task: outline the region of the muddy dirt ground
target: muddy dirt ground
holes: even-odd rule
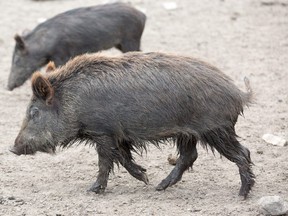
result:
[[[160,150],[150,145],[148,152],[141,157],[136,156],[136,160],[146,168],[151,183],[147,186],[132,177],[121,167],[110,177],[109,184],[105,194],[97,195],[86,191],[95,180],[97,172],[97,155],[94,149],[87,146],[75,146],[68,149],[58,149],[56,155],[38,153],[33,156],[17,156],[9,152],[9,148],[13,143],[18,132],[31,94],[30,80],[10,93],[6,89],[14,44],[13,35],[27,29],[33,29],[42,19],[51,17],[61,12],[77,7],[94,5],[106,2],[99,0],[60,0],[48,1],[11,0],[0,2],[1,11],[0,16],[0,114],[0,215],[82,215],[254,215],[261,215],[256,202],[261,197],[267,195],[279,195],[288,201],[288,147],[275,147],[264,142],[261,138],[264,133],[271,133],[288,139],[288,0],[175,0],[178,7],[173,10],[167,10],[162,6],[165,1],[145,0],[129,0],[134,6],[143,10],[148,17],[146,28],[143,35],[142,51],[166,51],[195,56],[214,64],[230,76],[241,89],[245,90],[243,80],[245,76],[249,77],[257,101],[251,107],[245,110],[245,117],[240,117],[236,127],[241,143],[250,149],[257,182],[247,200],[237,197],[240,186],[240,179],[236,165],[218,155],[199,147],[199,156],[194,165],[194,169],[185,173],[182,180],[176,185],[163,192],[155,192],[155,187],[173,168],[167,161],[167,155],[176,153],[174,146],[167,144]],[[106,53],[121,54],[115,50],[110,50]]]

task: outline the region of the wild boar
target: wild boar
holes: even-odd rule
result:
[[[107,186],[108,177],[113,167],[113,163],[118,163],[125,167],[131,175],[147,184],[148,180],[145,169],[139,165],[135,163],[131,152],[145,149],[147,142],[151,142],[158,146],[161,141],[171,139],[175,141],[179,154],[175,167],[171,172],[155,189],[163,190],[179,181],[186,170],[192,166],[197,157],[196,143],[215,150],[238,166],[241,179],[240,195],[246,198],[254,183],[254,175],[251,168],[252,164],[249,150],[238,142],[234,127],[238,117],[243,111],[243,107],[252,101],[252,92],[247,78],[245,80],[247,93],[242,92],[233,83],[230,78],[213,66],[195,58],[163,53],[147,53],[131,52],[119,57],[109,57],[97,54],[86,54],[75,58],[63,66],[43,75],[38,72],[33,75],[32,80],[33,96],[29,105],[22,127],[11,151],[18,155],[23,154],[33,154],[37,151],[53,152],[57,146],[67,147],[78,141],[95,145],[99,159],[99,173],[96,181],[90,190],[99,193],[104,191]]]
[[[17,87],[21,86],[34,72],[46,64],[50,61],[54,62],[56,66],[60,66],[66,63],[69,59],[81,54],[95,52],[115,47],[124,52],[140,50],[140,41],[145,24],[146,16],[141,12],[133,7],[123,3],[115,3],[111,4],[107,4],[91,7],[77,8],[58,15],[40,24],[32,31],[24,36],[15,35],[16,43],[13,54],[11,70],[8,81],[8,90],[12,90]]]

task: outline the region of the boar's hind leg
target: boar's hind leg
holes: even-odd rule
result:
[[[245,147],[240,144],[236,138],[235,130],[228,129],[228,131],[219,129],[218,130],[210,131],[203,136],[203,141],[209,144],[210,146],[215,148],[220,154],[224,156],[228,159],[233,162],[238,166],[241,180],[241,186],[239,194],[240,196],[244,196],[245,199],[253,186],[255,182],[255,176],[252,171],[251,167],[253,163],[252,162],[250,156],[250,151]]]
[[[197,142],[196,137],[192,136],[181,135],[177,137],[176,143],[179,153],[179,157],[176,162],[176,165],[169,175],[163,180],[161,182],[156,188],[156,190],[161,191],[159,190],[164,190],[169,186],[173,185],[179,181],[182,177],[183,173],[192,166],[198,155],[196,147]]]

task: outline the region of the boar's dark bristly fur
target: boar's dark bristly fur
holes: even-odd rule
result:
[[[216,68],[202,61],[189,57],[160,53],[149,53],[143,54],[135,52],[126,54],[120,57],[108,57],[100,54],[78,56],[63,66],[55,69],[44,76],[38,73],[34,75],[32,81],[33,97],[27,111],[27,115],[12,151],[19,155],[25,153],[23,149],[34,149],[27,153],[34,153],[38,148],[43,150],[47,142],[52,150],[57,146],[65,147],[77,142],[87,142],[95,145],[99,158],[99,174],[90,191],[98,193],[103,192],[106,188],[109,174],[113,167],[113,163],[118,163],[125,167],[130,174],[139,180],[148,183],[148,179],[144,168],[135,163],[131,151],[145,149],[148,141],[156,144],[167,139],[173,139],[176,144],[179,154],[175,167],[167,177],[157,186],[156,190],[163,190],[179,181],[184,171],[191,167],[198,156],[196,146],[199,141],[204,147],[210,146],[212,151],[216,150],[238,166],[242,184],[239,194],[246,198],[254,183],[255,176],[252,172],[250,154],[249,150],[238,142],[234,127],[238,117],[243,111],[243,107],[251,102],[252,94],[248,79],[245,79],[247,93],[240,91],[227,76]]]

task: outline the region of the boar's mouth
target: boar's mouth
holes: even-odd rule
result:
[[[17,155],[21,155],[23,154],[27,155],[29,154],[31,155],[35,154],[36,151],[32,149],[32,148],[27,145],[24,146],[20,148],[19,147],[15,147],[15,146],[9,149],[11,152]]]
[[[11,91],[23,85],[29,78],[33,73],[35,71],[39,68],[37,67],[23,67],[16,69],[12,67],[8,80],[7,90]]]
[[[15,79],[14,76],[16,75],[11,74],[11,73],[10,71],[10,75],[9,75],[7,88],[10,92],[11,91],[23,84],[25,82],[22,82],[22,84],[18,81],[20,80],[19,78]]]
[[[22,155],[16,150],[17,149],[13,147],[9,149],[9,151],[17,155]]]
[[[11,91],[15,88],[19,86],[16,85],[13,85],[8,83],[7,90]]]
[[[14,89],[19,87],[25,83],[25,81],[30,77],[26,78],[24,79],[26,80],[19,80],[21,79],[13,80],[9,78],[7,88],[7,90],[11,91],[14,90]]]
[[[43,146],[37,149],[33,148],[31,148],[33,147],[29,145],[25,145],[20,147],[14,146],[12,148],[8,149],[13,153],[17,155],[23,155],[21,154],[28,155],[32,155],[36,153],[38,151],[51,154],[55,153],[55,146],[54,148],[52,147],[47,147],[49,146],[45,147]]]

